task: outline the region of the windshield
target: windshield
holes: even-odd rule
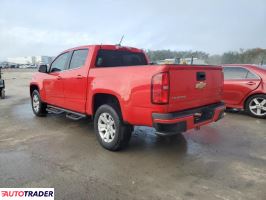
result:
[[[147,61],[145,57],[144,53],[139,53],[123,50],[108,50],[100,49],[97,56],[96,63],[95,65],[98,67],[107,67],[126,66],[132,66],[143,65],[147,65]]]

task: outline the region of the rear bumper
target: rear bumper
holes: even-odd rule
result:
[[[187,131],[187,130],[195,128],[199,128],[199,127],[209,123],[218,121],[219,120],[224,117],[225,104],[222,102],[218,103],[217,103],[197,108],[178,112],[170,113],[154,113],[152,114],[153,122],[153,127],[157,130],[158,134],[165,135],[169,135]]]

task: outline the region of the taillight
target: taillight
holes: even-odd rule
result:
[[[169,76],[168,72],[165,72],[157,74],[152,77],[151,90],[151,95],[152,103],[159,104],[167,104],[169,100]]]

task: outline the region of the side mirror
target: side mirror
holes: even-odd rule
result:
[[[38,71],[42,73],[47,73],[47,70],[48,66],[46,65],[41,65],[40,64],[39,69]]]

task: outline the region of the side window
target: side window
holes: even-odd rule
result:
[[[82,67],[85,63],[88,53],[88,49],[81,49],[83,50],[78,50],[74,51],[73,56],[72,54],[72,58],[71,60],[69,69],[72,69]]]
[[[249,71],[243,68],[239,67],[224,67],[224,78],[225,80],[234,79],[246,79],[247,75]]]
[[[51,72],[61,71],[65,69],[67,61],[68,61],[68,58],[69,52],[62,54],[56,58],[54,62],[53,62],[51,66],[50,71]]]
[[[259,79],[259,77],[255,74],[253,74],[253,73],[249,71],[246,78],[249,79]]]

